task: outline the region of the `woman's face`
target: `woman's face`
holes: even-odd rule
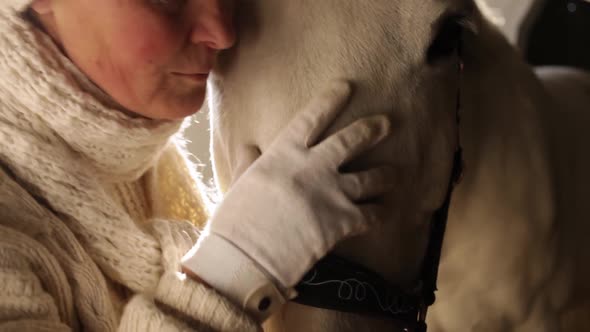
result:
[[[117,102],[129,111],[153,119],[178,119],[194,113],[200,109],[204,100],[207,76],[213,66],[219,51],[231,47],[235,41],[235,32],[232,25],[233,8],[231,0],[37,0],[33,7],[74,63]]]

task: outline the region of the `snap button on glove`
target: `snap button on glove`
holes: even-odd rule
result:
[[[319,140],[347,103],[351,91],[348,83],[338,82],[313,101],[289,123],[267,150],[254,161],[231,187],[211,218],[206,231],[192,251],[184,259],[184,267],[211,284],[215,283],[207,279],[192,256],[198,256],[200,251],[212,253],[207,247],[221,242],[210,240],[215,237],[220,237],[246,255],[283,291],[293,288],[311,267],[340,241],[365,232],[377,221],[378,206],[359,202],[380,196],[392,189],[388,176],[389,168],[377,168],[355,173],[340,173],[339,168],[373,147],[389,135],[391,126],[388,118],[384,115],[376,115],[361,119],[320,141]],[[223,253],[219,253],[218,261],[221,266],[224,262]],[[230,276],[234,282],[239,282],[239,276]]]

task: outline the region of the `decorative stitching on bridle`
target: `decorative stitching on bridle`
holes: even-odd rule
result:
[[[333,283],[338,286],[338,299],[350,301],[353,300],[360,302],[367,300],[369,295],[373,295],[377,302],[380,308],[384,312],[388,312],[395,315],[410,312],[413,308],[399,299],[401,298],[389,296],[384,299],[371,283],[354,278],[348,278],[343,280],[331,279],[317,282],[319,270],[318,272],[315,268],[310,279],[302,281],[302,284],[308,286],[320,286]]]

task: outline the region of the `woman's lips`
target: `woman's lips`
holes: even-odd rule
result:
[[[178,77],[195,82],[199,82],[199,83],[208,81],[207,80],[209,75],[209,73],[180,73],[174,72],[176,73],[171,73],[175,76]]]

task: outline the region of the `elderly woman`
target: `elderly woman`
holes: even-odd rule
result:
[[[389,124],[382,116],[363,119],[326,138],[323,134],[337,116],[350,91],[346,83],[336,83],[293,120],[267,152],[241,156],[244,172],[211,216],[200,183],[182,148],[179,132],[184,118],[199,110],[204,99],[207,78],[219,51],[233,46],[232,9],[228,0],[2,0],[0,11],[0,331],[93,331],[260,330],[260,323],[282,303],[297,295],[293,288],[309,268],[340,240],[368,230],[380,206],[360,203],[390,191],[387,174],[380,168],[342,175],[338,169],[388,136]]]

